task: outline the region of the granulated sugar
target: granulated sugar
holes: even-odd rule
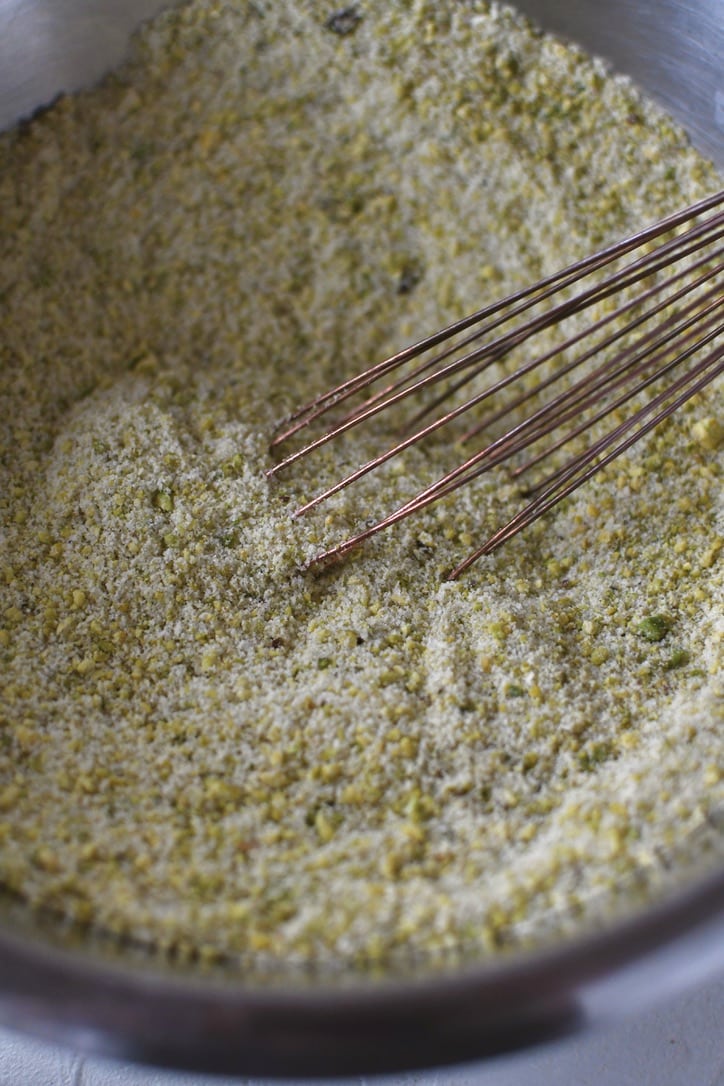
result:
[[[722,184],[660,111],[598,62],[539,33],[501,4],[365,3],[341,15],[310,0],[236,5],[197,0],[147,26],[129,63],[95,91],[59,101],[46,113],[0,138],[0,714],[0,883],[31,905],[186,956],[251,955],[258,961],[368,962],[465,946],[484,954],[605,919],[625,902],[668,885],[724,798],[721,729],[720,393],[710,389],[546,519],[451,585],[442,575],[514,510],[515,489],[501,472],[409,520],[322,576],[303,571],[304,560],[398,503],[460,459],[441,437],[338,496],[313,517],[292,521],[289,511],[380,445],[384,419],[270,484],[264,477],[273,422],[300,401],[418,336]]]

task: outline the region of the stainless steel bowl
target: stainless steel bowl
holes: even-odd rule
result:
[[[100,1053],[175,1066],[251,1074],[344,1074],[411,1068],[483,1057],[543,1041],[629,1011],[652,998],[724,968],[724,869],[694,878],[675,895],[600,932],[540,952],[467,967],[439,968],[369,979],[281,975],[260,981],[230,970],[207,973],[163,967],[133,950],[64,940],[54,925],[39,926],[17,903],[6,902],[0,927],[0,1017],[6,1024]],[[518,6],[545,27],[571,37],[633,77],[687,128],[694,143],[724,171],[724,1],[715,0],[518,0]],[[90,84],[122,56],[131,29],[164,5],[162,0],[0,0],[0,128],[28,116],[59,93]]]

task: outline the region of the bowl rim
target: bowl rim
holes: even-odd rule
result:
[[[631,1012],[632,995],[642,1007],[724,966],[724,870],[723,866],[601,930],[585,932],[532,952],[518,952],[436,973],[412,977],[355,978],[340,985],[328,983],[263,987],[245,982],[243,975],[208,975],[165,967],[157,960],[136,964],[55,944],[11,927],[0,926],[0,1020],[8,1027],[73,1046],[88,1053],[178,1069],[234,1074],[301,1077],[394,1072],[488,1058],[575,1033],[595,1023]]]

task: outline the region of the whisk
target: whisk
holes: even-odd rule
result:
[[[723,190],[429,335],[305,404],[281,422],[270,446],[273,450],[353,397],[364,393],[364,400],[335,419],[324,432],[271,467],[266,474],[272,476],[387,409],[432,390],[432,399],[414,412],[397,441],[296,510],[299,517],[407,449],[483,405],[486,412],[456,440],[467,446],[477,437],[483,444],[460,464],[380,520],[311,560],[314,564],[335,561],[367,539],[455,491],[495,467],[513,460],[512,478],[518,479],[573,442],[575,450],[522,490],[527,504],[448,574],[451,580],[534,522],[633,445],[721,374],[724,367],[724,244]],[[524,360],[507,372],[490,368],[524,348]],[[596,306],[594,311],[569,332],[565,322]],[[553,345],[534,345],[541,332],[556,336]],[[470,394],[469,384],[486,374],[485,383]],[[370,394],[371,385],[386,379],[385,386]],[[493,436],[501,420],[508,422],[503,432]]]

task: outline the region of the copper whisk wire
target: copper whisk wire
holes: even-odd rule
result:
[[[516,479],[570,443],[592,435],[586,446],[526,489],[527,504],[450,573],[451,580],[539,518],[629,448],[722,373],[724,366],[724,246],[724,196],[723,190],[438,331],[316,397],[284,420],[270,446],[274,450],[344,403],[346,411],[322,433],[282,459],[266,472],[270,477],[388,409],[436,388],[435,394],[409,419],[399,440],[295,510],[298,517],[430,435],[492,399],[493,407],[455,440],[465,445],[512,415],[513,422],[504,433],[488,438],[479,450],[381,520],[313,559],[316,564],[340,558],[365,540],[422,509],[542,441],[549,442],[511,470]],[[523,347],[526,351],[524,362],[484,383],[481,389],[439,415],[438,409],[473,381]],[[556,329],[593,306],[599,309],[592,319],[537,353],[528,349],[536,335]],[[614,415],[665,378],[666,385],[600,437],[591,431],[608,416]],[[350,408],[347,402],[362,393],[362,403]],[[528,403],[532,408],[524,418],[515,416]],[[370,393],[371,386],[386,379],[383,387]],[[498,404],[508,389],[512,394]]]

